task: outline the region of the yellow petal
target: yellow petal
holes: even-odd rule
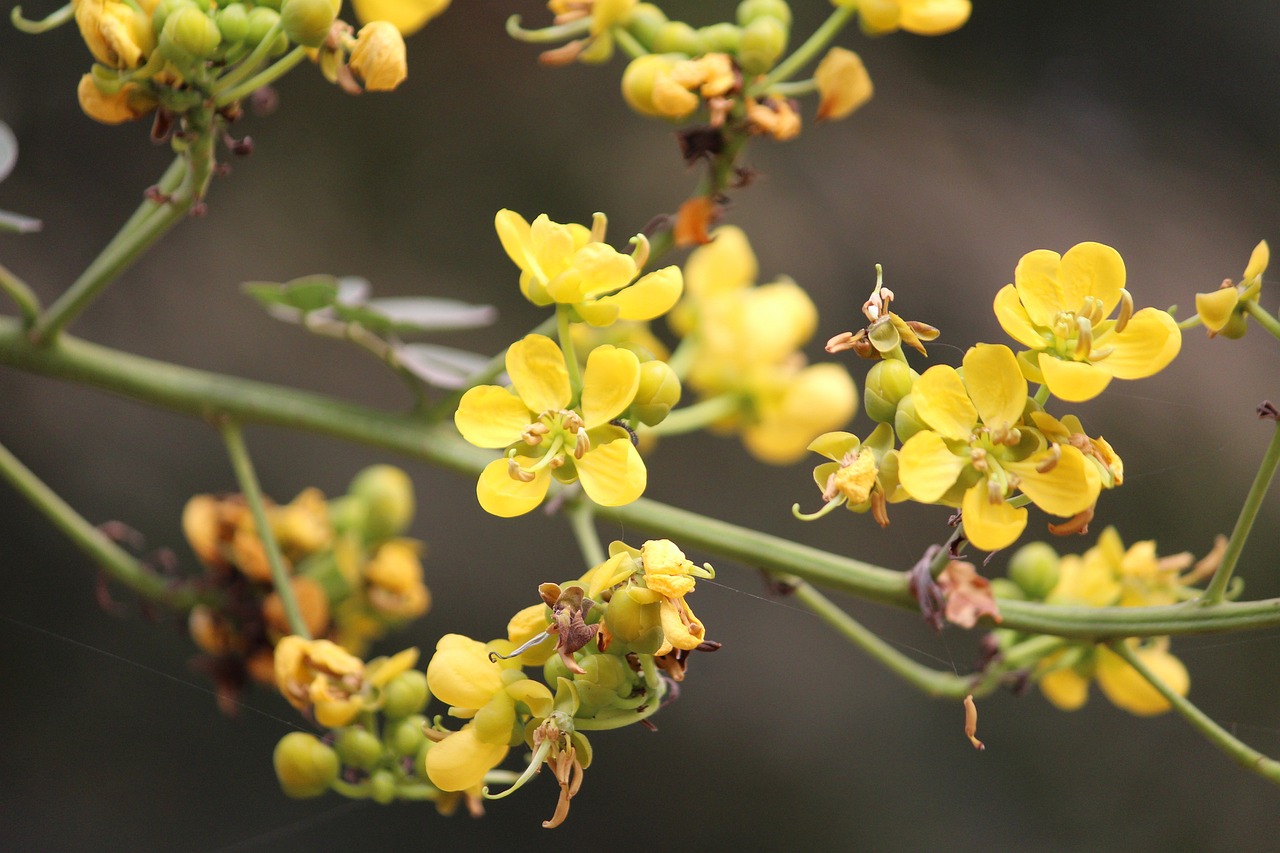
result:
[[[642,495],[647,484],[647,471],[644,463],[629,437],[623,437],[593,448],[577,461],[578,477],[588,497],[594,502],[603,506],[620,506],[630,503]]]
[[[522,400],[507,389],[497,386],[478,386],[468,390],[463,396],[455,413],[455,424],[463,438],[473,445],[484,448],[496,448],[505,447],[520,440],[522,431],[529,425],[534,416]]]
[[[1092,464],[1074,446],[1058,445],[1060,454],[1056,464],[1049,471],[1041,472],[1036,469],[1051,458],[1052,451],[1045,450],[1021,462],[1006,463],[1005,467],[1019,477],[1019,489],[1029,497],[1036,506],[1054,515],[1069,517],[1088,508],[1096,502],[1100,489],[1100,481]]]
[[[752,289],[739,296],[737,304],[741,326],[737,332],[738,338],[748,348],[745,356],[759,363],[776,363],[788,357],[813,336],[818,320],[817,308],[805,291],[794,282],[784,278]]]
[[[638,357],[629,350],[607,345],[602,345],[592,350],[588,356],[583,378],[581,408],[583,419],[587,429],[593,429],[614,419],[630,406],[639,388],[640,368]]]
[[[911,393],[918,417],[944,437],[955,440],[967,440],[977,422],[978,412],[971,401],[965,386],[955,369],[945,365],[935,365],[924,372],[916,382]]]
[[[1056,252],[1040,249],[1024,254],[1015,269],[1015,285],[1019,298],[1032,324],[1038,327],[1052,328],[1055,316],[1061,311],[1072,310],[1080,306],[1065,306],[1058,282],[1061,258]]]
[[[1154,716],[1170,710],[1169,702],[1139,673],[1120,657],[1107,649],[1100,647],[1098,651],[1096,677],[1100,688],[1113,704],[1138,716]],[[1184,665],[1160,645],[1136,649],[1137,655],[1154,674],[1177,694],[1185,696],[1189,689],[1189,675]]]
[[[450,706],[475,709],[483,707],[502,687],[502,667],[489,661],[485,645],[462,635],[450,634],[441,638],[426,670],[428,684],[433,695]]]
[[[670,643],[673,647],[686,650],[694,649],[705,640],[705,628],[682,600],[677,607],[667,598],[661,600],[660,617],[666,643]],[[688,617],[688,625],[681,612]]]
[[[365,23],[378,20],[391,22],[403,35],[409,35],[420,29],[433,18],[444,12],[451,0],[351,0],[358,19]]]
[[[1096,365],[1085,362],[1066,361],[1044,352],[1038,354],[1037,360],[1044,382],[1055,396],[1067,402],[1081,402],[1094,398],[1106,388],[1112,377],[1111,373]]]
[[[808,445],[806,449],[820,454],[838,463],[846,453],[859,449],[861,443],[858,437],[848,432],[839,431],[825,433],[817,437]]]
[[[1050,702],[1061,710],[1068,711],[1077,710],[1086,703],[1088,696],[1089,681],[1070,667],[1051,671],[1040,678],[1039,682],[1042,693]]]
[[[507,370],[516,392],[531,412],[538,413],[564,409],[570,401],[571,392],[568,374],[563,355],[555,342],[543,335],[529,335],[508,347],[505,361]]]
[[[483,782],[484,776],[504,759],[508,751],[507,744],[492,744],[479,741],[469,725],[431,746],[425,758],[426,773],[432,784],[444,791],[462,791],[479,787]]]
[[[713,295],[737,290],[747,287],[756,280],[758,273],[758,264],[745,233],[737,226],[721,226],[711,233],[711,242],[694,250],[686,260],[684,277],[689,295],[696,299],[704,299]]]
[[[547,717],[554,708],[554,697],[546,685],[529,679],[523,679],[506,687],[506,692],[514,700],[527,706],[532,714],[536,717]]]
[[[959,29],[967,20],[971,11],[971,0],[901,0],[901,15],[897,25],[903,30],[919,35],[940,35]]]
[[[900,484],[913,499],[926,503],[932,503],[940,499],[955,483],[967,464],[965,459],[951,452],[940,435],[932,431],[926,430],[915,434],[903,444],[898,456]]]
[[[1024,530],[1027,520],[1027,510],[1013,507],[1004,501],[990,502],[987,483],[984,478],[966,491],[962,503],[962,518],[965,536],[978,550],[997,551],[1014,543]]]
[[[551,479],[546,468],[540,469],[532,482],[524,482],[510,476],[508,462],[504,457],[487,464],[477,482],[477,498],[482,508],[492,515],[508,518],[525,514],[538,506],[546,495]],[[517,456],[517,462],[531,466],[536,460]]]
[[[1120,254],[1112,247],[1097,242],[1084,242],[1072,247],[1062,257],[1058,280],[1062,295],[1064,310],[1077,311],[1083,306],[1085,298],[1091,296],[1102,301],[1102,315],[1109,316],[1120,300],[1120,290],[1124,287],[1126,276],[1124,264]]]
[[[998,292],[993,305],[995,315],[1005,332],[1020,343],[1033,349],[1043,349],[1049,341],[1036,330],[1020,300],[1015,286],[1009,283]]]
[[[674,265],[647,274],[615,295],[603,297],[598,301],[614,305],[618,310],[618,317],[623,320],[649,320],[667,313],[680,298],[683,288],[683,277],[679,268]]]
[[[576,302],[586,298],[592,298],[615,292],[627,286],[638,273],[632,257],[619,252],[611,246],[598,242],[591,242],[577,251],[572,258],[573,268],[579,272],[582,281],[577,285],[581,295],[575,298],[561,299],[555,292],[554,286],[549,287],[557,301]]]
[[[858,11],[860,26],[867,34],[875,35],[888,33],[898,29],[901,17],[901,3],[897,0],[861,0],[855,5]],[[843,4],[849,0],[841,0]]]
[[[1144,308],[1135,314],[1122,332],[1109,334],[1104,342],[1115,349],[1097,364],[1120,379],[1138,379],[1153,375],[1163,369],[1180,352],[1181,332],[1175,320],[1165,311],[1154,308]]]
[[[817,113],[817,120],[833,120],[845,117],[869,100],[873,94],[873,85],[862,61],[856,53],[840,47],[832,47],[817,66],[813,77],[820,95],[820,102]]]
[[[787,383],[781,395],[757,400],[757,421],[742,428],[743,443],[755,457],[770,464],[787,464],[802,458],[809,443],[820,433],[845,424],[854,414],[858,400],[857,389],[844,367],[833,363],[823,363],[804,368]]]
[[[1196,311],[1203,324],[1211,331],[1216,332],[1221,331],[1230,319],[1239,301],[1239,291],[1234,287],[1227,287],[1206,293],[1197,293],[1195,297]]]
[[[1269,263],[1269,246],[1264,239],[1254,248],[1242,277],[1242,282],[1248,283],[1252,279],[1260,277],[1266,269]]]
[[[1020,370],[1015,356],[1008,347],[1001,345],[978,344],[967,351],[963,359],[964,373],[963,384],[983,423],[992,428],[1008,428],[1019,422],[1027,400],[1027,383]],[[920,399],[916,396],[917,411],[920,412]]]
[[[514,700],[504,689],[498,689],[485,704],[478,709],[467,728],[471,729],[477,741],[496,744],[507,744],[511,740],[513,727],[516,721],[516,712]]]

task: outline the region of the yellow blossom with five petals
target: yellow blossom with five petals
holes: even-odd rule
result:
[[[610,423],[629,407],[640,384],[640,363],[634,352],[607,345],[594,348],[587,358],[579,404],[571,408],[573,394],[563,353],[555,342],[543,335],[530,335],[508,348],[505,365],[513,387],[477,386],[463,395],[454,421],[465,441],[482,448],[507,448],[504,457],[489,464],[479,478],[476,492],[482,508],[494,515],[508,518],[526,513],[542,503],[553,477],[566,483],[578,480],[589,498],[604,506],[629,504],[643,493],[648,479],[645,465],[626,430]]]

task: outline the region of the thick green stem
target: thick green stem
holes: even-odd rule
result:
[[[828,624],[839,634],[849,640],[901,678],[933,698],[962,698],[973,691],[973,679],[927,667],[908,657],[863,625],[808,583],[792,578],[781,577],[782,582],[791,584],[794,598]]]
[[[216,96],[215,105],[223,107],[249,95],[258,89],[270,84],[297,65],[306,55],[306,49],[299,45],[279,60],[253,76],[244,82],[222,91]]]
[[[1280,460],[1280,423],[1277,423],[1271,439],[1241,510],[1220,563],[1200,600],[1204,605],[1213,605],[1222,601],[1230,580],[1263,501],[1270,487]]]
[[[258,537],[263,546],[275,590],[280,597],[291,632],[307,640],[312,639],[295,597],[279,546],[270,525],[259,484],[238,423],[230,418],[222,418],[219,425],[241,491],[252,515]]]
[[[188,585],[176,585],[152,572],[79,514],[4,447],[0,444],[0,475],[28,500],[93,561],[114,579],[149,600],[180,611],[187,611],[197,603],[198,595]]]
[[[1110,648],[1130,665],[1168,701],[1177,712],[1208,740],[1229,756],[1239,766],[1252,771],[1274,783],[1280,784],[1280,763],[1243,743],[1224,729],[1188,700],[1174,691],[1145,664],[1129,643],[1121,641],[1110,643]]]
[[[654,434],[664,436],[684,434],[702,429],[717,421],[741,412],[744,407],[744,399],[736,394],[728,393],[701,401],[695,404],[674,410],[661,422],[649,430]]]
[[[1275,338],[1280,339],[1280,321],[1273,315],[1261,307],[1256,299],[1245,301],[1244,304],[1245,310],[1262,326]]]
[[[161,180],[163,184],[177,172],[186,179],[176,193],[163,200],[146,199],[125,225],[71,286],[39,317],[31,331],[32,340],[42,344],[50,341],[137,258],[167,231],[184,217],[199,197],[195,181],[186,166],[186,158],[180,156]]]
[[[464,443],[449,426],[426,427],[419,417],[384,412],[308,392],[168,364],[102,347],[65,335],[46,348],[31,345],[16,318],[0,318],[0,363],[116,393],[151,405],[205,419],[225,415],[244,423],[259,423],[303,430],[401,453],[471,477],[477,476],[494,455]],[[813,584],[886,604],[915,609],[905,574],[826,552],[778,537],[642,498],[624,507],[595,507],[595,516],[678,541],[682,548],[695,548],[770,571],[795,575]],[[1004,628],[1083,640],[1104,640],[1117,637],[1194,634],[1280,627],[1280,598],[1205,606],[1194,603],[1146,607],[1078,607],[1009,600],[1001,603]]]
[[[853,8],[842,7],[834,10],[824,23],[817,28],[793,53],[780,63],[763,79],[750,87],[749,95],[767,91],[773,84],[788,80],[801,69],[815,59],[818,53],[824,49],[849,21],[856,12]]]

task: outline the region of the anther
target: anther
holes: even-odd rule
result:
[[[1075,352],[1076,358],[1080,360],[1089,360],[1092,344],[1092,323],[1088,318],[1081,316],[1076,318],[1076,327],[1078,331],[1078,337]]]
[[[1122,288],[1120,291],[1121,301],[1119,314],[1116,320],[1114,329],[1118,333],[1123,331],[1131,318],[1133,313],[1133,299],[1131,295],[1127,290]]]
[[[532,482],[537,476],[533,473],[525,470],[514,459],[509,457],[508,460],[508,472],[511,478],[524,482]]]
[[[1053,470],[1057,465],[1061,457],[1061,446],[1055,443],[1050,446],[1049,451],[1050,455],[1036,465],[1035,470],[1039,473],[1046,474]]]

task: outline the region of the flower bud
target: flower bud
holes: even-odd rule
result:
[[[160,0],[153,10],[151,17],[151,25],[155,37],[159,37],[170,15],[179,8],[190,6],[195,7],[194,0]]]
[[[914,383],[919,376],[905,361],[895,358],[888,358],[876,362],[868,373],[865,383],[864,403],[868,415],[877,422],[892,424],[900,401],[911,392]]]
[[[619,697],[621,691],[630,692],[629,669],[620,657],[612,654],[594,654],[583,657],[581,664],[586,673],[575,675],[574,682],[579,698],[578,716],[589,717],[613,705]]]
[[[148,113],[158,105],[154,97],[134,83],[126,83],[113,95],[104,94],[98,87],[92,74],[84,74],[78,84],[77,93],[81,108],[87,116],[103,124],[117,124],[136,119]]]
[[[80,2],[74,4],[74,15],[83,39],[97,61],[113,69],[131,69],[140,65],[152,48],[152,34],[147,18],[129,5],[119,0],[97,0],[97,2]]]
[[[907,394],[899,400],[893,421],[895,433],[900,441],[904,443],[912,436],[923,429],[927,429],[927,425],[918,417],[911,394]]]
[[[390,723],[386,727],[384,731],[384,741],[389,751],[397,757],[405,757],[417,755],[425,738],[424,727],[427,719],[421,715],[411,715]]]
[[[821,97],[817,113],[817,120],[835,120],[845,117],[864,104],[872,97],[874,89],[871,79],[860,57],[854,52],[833,46],[815,69],[814,79]]]
[[[679,118],[697,109],[698,97],[674,84],[666,85],[666,97],[655,98],[655,92],[660,86],[660,80],[670,84],[669,75],[676,64],[682,61],[680,55],[655,53],[639,57],[631,61],[623,73],[621,87],[624,98],[635,111],[644,115],[667,118]],[[679,100],[672,100],[673,95]],[[679,98],[681,92],[685,97]]]
[[[679,401],[681,394],[681,384],[673,369],[664,361],[652,360],[640,364],[640,383],[631,407],[632,413],[645,425],[654,426],[664,420],[671,410]]]
[[[771,17],[778,20],[786,27],[790,27],[792,20],[791,9],[785,0],[744,0],[738,6],[736,12],[736,19],[739,26],[746,28],[755,20],[765,17]]]
[[[720,53],[733,54],[737,51],[743,32],[735,25],[726,21],[700,28],[696,31],[697,39],[697,47],[696,54]]]
[[[737,53],[739,63],[747,74],[763,74],[773,67],[786,49],[789,37],[789,31],[785,24],[776,17],[764,16],[755,19],[743,29]]]
[[[280,20],[280,16],[277,11],[262,5],[258,5],[248,13],[248,32],[244,40],[246,45],[255,46],[261,43]],[[288,49],[288,39],[281,31],[275,38],[269,53],[274,56]]]
[[[605,625],[614,638],[629,645],[632,651],[651,654],[662,642],[660,601],[653,600],[652,595],[628,586],[617,590],[610,600],[604,616]],[[657,644],[651,649],[646,648],[654,638],[652,635],[655,627]]]
[[[338,775],[339,763],[337,753],[310,734],[302,732],[291,732],[281,739],[274,750],[273,761],[276,775],[286,795],[295,798],[308,798],[323,795]]]
[[[234,3],[218,10],[215,19],[223,40],[226,44],[236,44],[244,41],[248,35],[249,30],[248,19],[249,14],[242,3]]]
[[[430,697],[426,675],[418,670],[412,669],[404,672],[392,679],[383,689],[383,713],[389,719],[405,718],[418,713],[425,707]]]
[[[374,465],[358,473],[349,486],[348,493],[358,499],[365,507],[365,517],[363,523],[364,538],[370,541],[379,541],[396,535],[407,529],[415,511],[415,504],[413,486],[409,476],[402,470],[390,465]]]
[[[318,47],[323,42],[336,18],[336,13],[331,0],[284,0],[281,6],[281,18],[285,33],[293,42],[308,47]]]
[[[669,21],[666,15],[659,7],[651,3],[639,3],[628,14],[623,22],[623,27],[647,49],[652,50],[658,30]]]
[[[367,91],[392,91],[407,77],[406,49],[401,33],[392,25],[383,21],[372,21],[360,30],[349,60],[350,67],[362,80]]]
[[[1055,587],[1059,578],[1059,555],[1049,544],[1042,542],[1031,542],[1018,549],[1010,558],[1007,572],[1009,577],[1026,595],[1029,600],[1044,600]]]
[[[166,57],[181,62],[189,58],[204,59],[211,57],[221,43],[222,35],[217,25],[209,16],[192,4],[174,10],[165,22],[159,41],[160,50]]]
[[[374,772],[370,779],[370,795],[373,800],[381,805],[387,805],[395,801],[397,794],[397,788],[394,773],[384,768]]]
[[[1226,323],[1218,333],[1229,339],[1238,339],[1244,336],[1247,331],[1247,325],[1248,315],[1240,311],[1237,311],[1232,313]]]
[[[653,51],[655,54],[678,53],[688,56],[697,55],[700,43],[698,33],[693,27],[686,23],[677,21],[669,21],[658,29],[654,37]]]
[[[343,764],[352,767],[367,771],[371,770],[383,759],[384,749],[382,741],[368,730],[358,725],[337,730],[334,747]]]

